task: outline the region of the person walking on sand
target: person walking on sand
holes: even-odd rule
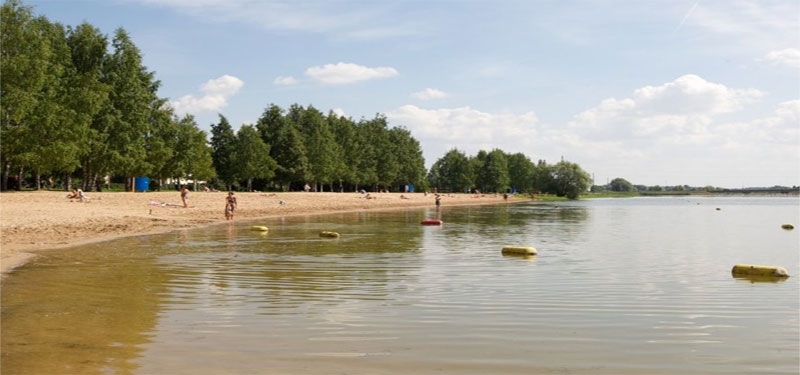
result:
[[[184,208],[188,208],[189,190],[187,186],[185,185],[183,185],[181,189],[181,197],[183,204]]]
[[[226,203],[225,214],[226,220],[233,220],[234,215],[234,211],[237,205],[237,201],[235,197],[233,191],[229,192],[226,198]]]

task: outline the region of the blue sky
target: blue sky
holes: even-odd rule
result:
[[[381,1],[132,0],[78,1],[26,1],[39,13],[70,26],[86,20],[110,35],[117,26],[127,29],[144,54],[144,61],[163,83],[159,95],[170,98],[178,113],[192,113],[205,130],[222,113],[235,125],[255,122],[268,103],[313,105],[322,111],[333,110],[356,119],[386,113],[392,125],[407,126],[422,145],[428,166],[453,146],[472,154],[481,149],[499,148],[554,162],[563,156],[594,174],[598,184],[619,176],[640,184],[678,184],[728,186],[800,185],[800,1]]]

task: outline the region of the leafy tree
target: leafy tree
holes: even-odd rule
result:
[[[553,184],[556,196],[565,196],[570,199],[577,199],[579,195],[587,190],[591,182],[591,178],[588,173],[581,169],[579,165],[566,161],[562,161],[552,166]]]
[[[532,188],[536,191],[546,193],[555,191],[553,177],[552,166],[548,165],[544,160],[539,160],[536,165],[533,171],[533,175]]]
[[[412,184],[424,188],[425,175],[424,158],[419,143],[406,128],[396,127],[389,130],[389,141],[394,147],[393,153],[395,154],[399,164],[398,174],[395,183],[402,185]]]
[[[483,191],[485,191],[490,183],[489,176],[485,175],[485,165],[488,155],[487,151],[481,150],[474,156],[469,158],[470,166],[472,172],[473,180],[473,186],[478,188]]]
[[[217,176],[225,185],[227,190],[232,190],[232,186],[236,177],[236,169],[234,155],[236,148],[236,136],[229,122],[221,113],[219,116],[219,123],[211,125],[211,144],[213,164]]]
[[[356,190],[358,190],[359,185],[365,185],[377,184],[378,178],[378,156],[381,152],[379,148],[386,145],[375,143],[376,139],[373,135],[375,128],[370,121],[361,119],[356,127],[356,152],[358,156],[355,166],[355,178],[354,182]]]
[[[275,172],[276,180],[283,186],[285,191],[289,189],[293,181],[307,181],[309,174],[309,165],[301,135],[299,131],[291,123],[285,123],[277,132],[274,148],[276,148],[273,158],[277,163],[277,167]]]
[[[520,191],[528,191],[532,189],[533,185],[535,165],[533,163],[527,156],[521,153],[516,153],[507,156],[509,178],[511,187],[518,189]]]
[[[251,125],[242,125],[237,134],[235,160],[238,171],[237,175],[247,181],[247,190],[252,192],[252,180],[255,178],[261,178],[268,179],[273,177],[276,165],[275,161],[269,156],[269,147],[261,138],[258,131]]]
[[[500,149],[495,149],[487,154],[481,173],[480,173],[484,180],[484,187],[487,191],[502,192],[506,190],[509,186],[510,180],[508,172],[508,165],[505,154]]]
[[[442,189],[458,192],[468,191],[473,186],[473,175],[469,160],[464,153],[456,149],[452,149],[441,158],[432,166],[430,176],[436,178],[430,182],[432,186]]]
[[[350,119],[339,116],[330,111],[327,117],[330,129],[333,134],[337,148],[337,154],[339,155],[334,164],[334,179],[338,181],[341,190],[344,189],[344,182],[354,182],[356,179],[356,172],[355,167],[359,158],[358,152],[355,123]]]
[[[299,128],[304,136],[306,152],[310,169],[310,177],[313,181],[314,185],[314,190],[318,191],[318,184],[324,184],[332,181],[334,177],[335,167],[336,161],[339,157],[332,133],[328,127],[328,123],[323,114],[312,106],[307,107],[309,108],[303,110],[302,107],[299,121]]]
[[[609,187],[611,191],[620,192],[629,192],[634,190],[633,184],[626,180],[622,178],[615,178],[609,183]]]

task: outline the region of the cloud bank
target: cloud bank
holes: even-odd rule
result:
[[[176,101],[170,102],[178,115],[193,114],[203,112],[217,111],[227,106],[229,98],[237,93],[245,83],[236,77],[227,74],[220,77],[208,81],[202,85],[200,89],[204,94],[199,96],[189,94],[183,96]]]
[[[398,75],[397,70],[391,67],[378,67],[372,68],[351,63],[340,62],[336,64],[326,64],[322,66],[315,66],[307,68],[305,74],[311,79],[325,84],[336,85],[344,85],[366,80],[386,78],[392,77]]]
[[[722,186],[739,186],[745,181],[760,181],[800,185],[800,135],[798,129],[800,122],[800,99],[782,103],[768,115],[747,121],[729,121],[727,114],[735,113],[765,96],[763,92],[749,88],[731,88],[719,83],[710,82],[696,75],[684,75],[672,81],[654,86],[645,86],[633,91],[629,98],[607,98],[590,108],[577,114],[564,124],[542,123],[533,112],[518,114],[484,112],[470,107],[425,109],[412,105],[405,105],[386,113],[392,124],[407,126],[420,141],[429,166],[451,148],[457,147],[472,155],[481,149],[500,148],[508,152],[523,152],[535,159],[558,160],[561,156],[579,163],[598,177],[598,184],[615,177],[626,177],[637,183],[650,184],[718,184]]]

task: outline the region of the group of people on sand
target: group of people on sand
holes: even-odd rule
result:
[[[72,189],[72,192],[65,197],[71,201],[74,199],[78,199],[81,202],[87,202],[89,198],[88,197],[81,189]]]

